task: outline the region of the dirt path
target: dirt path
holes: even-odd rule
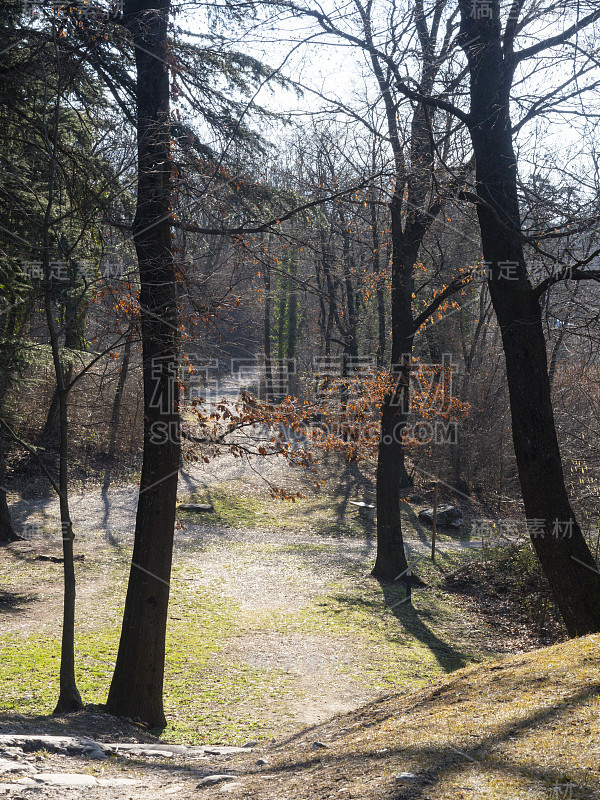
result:
[[[251,527],[226,527],[185,518],[184,529],[177,530],[172,589],[167,711],[173,723],[164,735],[173,740],[238,744],[254,738],[266,743],[358,707],[392,689],[410,689],[435,675],[495,652],[490,631],[481,622],[449,603],[441,604],[433,586],[415,593],[415,608],[393,603],[402,597],[401,589],[381,587],[369,577],[375,545],[372,529],[341,536],[332,521],[317,532],[314,515],[294,510],[294,524],[289,526],[285,508],[265,503],[264,521]],[[71,497],[72,516],[76,524],[78,553],[86,558],[79,566],[78,641],[84,650],[84,662],[97,670],[100,661],[104,676],[95,682],[98,703],[104,698],[117,636],[135,518],[137,487],[124,486],[105,493],[95,489]],[[40,523],[36,536],[1,551],[3,582],[17,600],[10,609],[0,607],[5,631],[34,643],[41,637],[57,638],[62,598],[60,564],[38,560],[39,552],[59,554],[56,538],[50,533],[59,518],[54,499],[32,498],[12,502],[16,518]],[[78,770],[111,776],[111,784],[86,788],[86,797],[107,800],[187,795],[206,772],[205,765],[160,769],[156,757],[150,770],[111,758],[99,765],[78,761]],[[225,482],[251,493],[260,491],[238,462],[226,461],[182,475],[180,496]],[[407,549],[410,561],[430,551],[424,531],[408,526]],[[448,539],[440,544],[439,561],[443,565],[472,544]],[[66,789],[20,788],[24,796],[64,797]],[[44,756],[44,770],[66,771],[65,756]],[[84,648],[109,626],[108,645],[99,653]],[[9,715],[1,727],[4,732],[20,732],[28,724]],[[58,732],[54,720],[42,719],[35,731]],[[142,784],[115,782],[119,776],[137,780],[143,774]],[[20,709],[27,694],[17,695],[13,706]],[[229,781],[209,790],[226,793]],[[185,774],[187,779],[180,785],[173,777]],[[271,479],[283,478],[272,470]],[[95,734],[106,740],[107,732]]]

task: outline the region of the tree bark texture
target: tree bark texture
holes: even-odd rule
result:
[[[511,410],[513,439],[526,517],[530,522],[533,546],[538,556],[569,634],[575,636],[600,631],[600,575],[571,508],[565,484],[553,412],[540,304],[528,278],[523,247],[517,189],[517,166],[512,141],[509,101],[514,66],[510,53],[503,53],[498,0],[491,2],[492,18],[478,19],[471,12],[470,0],[460,0],[463,46],[469,62],[471,107],[470,132],[476,159],[477,207],[484,258],[490,270],[489,289],[494,310],[500,326],[505,357]]]
[[[137,117],[138,185],[134,238],[139,267],[142,335],[144,400],[144,452],[136,521],[134,548],[117,660],[107,702],[110,713],[141,720],[156,729],[166,725],[163,703],[165,644],[180,450],[177,309],[176,277],[171,247],[171,175],[169,117],[169,81],[167,35],[169,1],[150,2],[125,2],[124,19],[134,41],[137,76]]]

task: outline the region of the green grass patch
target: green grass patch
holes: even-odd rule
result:
[[[266,527],[307,532],[320,536],[359,537],[375,535],[375,522],[361,519],[354,507],[343,496],[319,493],[289,501],[283,501],[270,498],[267,493],[251,494],[246,489],[246,484],[242,482],[230,482],[211,486],[210,488],[179,496],[180,503],[211,503],[214,509],[213,513],[178,510],[177,514],[181,521],[211,526],[225,526],[235,528],[261,528]]]
[[[239,630],[240,608],[232,601],[221,597],[218,592],[196,584],[194,572],[186,565],[174,567],[166,645],[165,706],[169,724],[163,735],[169,740],[188,743],[237,744],[273,732],[273,718],[265,715],[265,702],[276,705],[275,698],[285,690],[287,678],[283,672],[253,668],[241,661],[225,659],[221,654],[223,644]],[[24,634],[14,633],[0,636],[0,708],[1,712],[31,715],[51,714],[59,695],[60,627],[57,621],[55,635]],[[88,615],[76,629],[76,681],[85,704],[105,703],[117,654],[122,609],[107,596],[107,602]],[[123,595],[125,573],[116,584],[111,582],[113,594]]]
[[[428,586],[414,589],[412,606],[404,602],[405,590],[402,584],[383,586],[367,575],[364,563],[350,563],[344,566],[345,578],[332,582],[328,590],[309,605],[290,612],[278,610],[256,615],[254,621],[257,638],[262,630],[275,630],[282,634],[321,635],[330,642],[338,642],[342,649],[352,648],[355,657],[348,663],[339,667],[342,673],[376,691],[397,691],[418,686],[435,675],[445,673],[490,657],[479,632],[475,638],[472,621],[465,617],[464,609],[454,597],[438,588],[446,571],[470,557],[470,553],[454,552],[439,555],[435,564],[420,562],[422,577],[426,579]],[[282,550],[304,556],[314,561],[326,548],[323,544],[306,545],[287,545]]]
[[[180,498],[182,503],[212,503],[215,512],[196,512],[177,509],[177,515],[183,522],[187,521],[203,525],[216,526],[256,528],[268,520],[268,514],[264,509],[265,501],[259,498],[241,494],[221,487],[211,487],[211,490],[198,491]]]
[[[293,726],[294,712],[308,692],[306,670],[295,670],[294,657],[302,658],[303,639],[310,637],[317,658],[321,649],[341,653],[340,659],[327,657],[324,672],[338,689],[346,681],[373,694],[414,688],[434,676],[483,658],[479,639],[473,639],[473,626],[454,596],[441,590],[444,575],[472,553],[453,550],[439,552],[434,565],[425,557],[416,569],[427,585],[413,592],[413,607],[403,604],[390,608],[405,597],[402,586],[384,587],[368,576],[375,550],[367,546],[373,523],[361,520],[343,498],[321,494],[286,504],[242,491],[236,482],[181,498],[188,502],[212,502],[215,514],[178,513],[181,519],[203,525],[272,530],[280,535],[254,542],[255,537],[208,537],[202,546],[211,552],[189,551],[184,537],[172,575],[166,650],[165,707],[169,724],[163,735],[170,740],[187,743],[242,744],[251,739],[269,738]],[[79,602],[76,641],[77,681],[85,704],[105,702],[116,657],[130,557],[129,548],[111,549],[99,536],[77,570],[86,604]],[[0,702],[1,711],[33,715],[51,713],[57,698],[60,651],[59,611],[44,630],[32,633],[31,628],[0,636],[0,680],[4,689]],[[53,587],[52,609],[59,601],[61,566],[10,556],[6,587],[22,593],[22,586],[34,586],[39,598],[32,596],[28,603],[43,603]],[[262,607],[261,572],[272,574],[276,587]],[[246,577],[255,582],[250,605],[236,603]],[[267,634],[276,645],[274,658],[262,658],[260,642]],[[324,541],[323,536],[349,536],[347,543]],[[278,642],[277,636],[291,634],[289,653],[285,638]],[[277,590],[288,598],[280,607]],[[301,542],[293,537],[296,532],[303,534]],[[289,670],[279,667],[293,660]],[[406,533],[414,534],[407,520]]]

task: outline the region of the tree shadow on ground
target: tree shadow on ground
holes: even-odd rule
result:
[[[334,472],[335,481],[330,492],[333,496],[331,507],[335,514],[335,519],[326,521],[314,520],[310,523],[316,534],[324,536],[356,538],[357,534],[351,527],[351,523],[356,523],[361,529],[360,534],[364,539],[365,555],[369,555],[373,548],[376,528],[374,520],[363,517],[359,514],[357,507],[352,505],[352,500],[370,503],[375,503],[375,486],[373,480],[362,471],[358,462],[344,460],[340,470],[338,461],[334,462],[338,467]],[[333,465],[326,460],[327,466],[331,469]],[[348,515],[352,515],[352,522],[348,521]]]
[[[531,711],[486,729],[484,716],[482,720],[482,732],[467,744],[448,742],[437,745],[434,740],[440,738],[436,733],[428,743],[420,745],[412,744],[410,730],[406,731],[406,743],[381,749],[379,741],[372,750],[355,753],[329,753],[325,750],[318,755],[296,759],[267,771],[273,774],[298,773],[297,780],[305,769],[310,775],[317,764],[321,773],[326,770],[338,773],[342,769],[347,778],[355,771],[366,779],[371,772],[381,773],[386,767],[386,762],[400,762],[416,776],[405,789],[393,783],[387,796],[399,800],[418,800],[428,798],[435,784],[443,786],[445,780],[455,774],[459,775],[467,769],[498,774],[531,781],[532,786],[546,785],[555,797],[567,797],[550,788],[565,783],[564,765],[550,766],[542,752],[539,759],[517,758],[511,753],[494,752],[495,748],[510,747],[518,751],[518,740],[540,726],[554,723],[556,719],[597,696],[600,689],[598,682],[582,688],[575,694],[549,705],[545,696],[540,696],[538,706]],[[567,796],[573,800],[589,800],[600,797],[591,787],[572,782],[571,792]],[[375,723],[369,714],[365,713],[364,727],[370,729],[370,738],[374,738],[373,727],[406,713],[403,708],[377,717]],[[314,735],[332,724],[327,722],[319,726],[304,730],[282,744],[290,744],[308,734]],[[402,738],[402,729],[398,728],[397,738]]]
[[[182,467],[180,467],[179,474],[179,478],[180,482],[178,488],[178,495],[184,486],[191,495],[199,491],[208,491],[209,485],[204,481],[194,477]]]
[[[34,602],[38,599],[35,595],[17,593],[0,590],[0,613],[18,613],[27,610],[23,607]]]
[[[120,552],[123,550],[123,545],[111,527],[110,522],[111,514],[114,514],[114,510],[109,493],[111,486],[112,471],[109,464],[105,472],[103,485],[101,491],[101,495],[103,506],[103,515],[101,524],[101,528],[108,543],[116,550]],[[203,491],[208,491],[208,485],[195,479],[187,472],[182,467],[179,473],[181,480],[190,492]],[[133,501],[137,505],[137,496]]]
[[[421,523],[417,515],[407,501],[402,502],[400,507],[401,511],[401,515],[414,531],[421,542],[426,545],[431,545],[431,540],[432,532],[427,530]]]
[[[343,519],[351,499],[369,502],[374,502],[375,494],[375,486],[373,480],[361,470],[358,462],[352,461],[344,461],[343,469],[337,473],[337,483],[334,490],[335,495],[341,499],[338,511],[338,518]]]
[[[104,741],[121,741],[136,742],[156,742],[156,738],[144,726],[108,714],[103,705],[87,704],[84,710],[71,714],[57,715],[51,714],[19,713],[9,710],[0,712],[0,733],[4,734],[17,733],[21,735],[85,736],[99,738]]]
[[[104,484],[101,491],[102,500],[104,508],[102,523],[102,527],[106,540],[112,547],[118,551],[122,551],[122,546],[111,528],[109,523],[111,510],[110,500],[108,494],[109,487],[110,483],[105,480]]]
[[[54,513],[47,508],[57,497],[49,486],[48,491],[43,493],[39,493],[34,497],[28,498],[22,497],[17,500],[9,500],[8,502],[11,518],[13,522],[16,533],[26,539],[30,538],[26,530],[26,526],[32,523],[30,518],[34,514],[43,516],[43,523],[35,519],[35,525],[46,524],[53,524],[56,528],[57,532],[57,536],[60,542],[60,518],[58,510]]]
[[[438,637],[424,622],[425,613],[414,608],[410,602],[405,601],[403,596],[399,596],[398,585],[378,579],[386,607],[390,609],[405,631],[419,640],[430,650],[444,671],[450,672],[467,665],[468,659],[466,655]]]

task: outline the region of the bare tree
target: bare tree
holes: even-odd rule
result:
[[[444,117],[442,123],[436,117],[435,108],[443,110],[456,82],[450,59],[456,46],[452,14],[442,26],[447,0],[437,0],[427,10],[422,2],[391,4],[383,10],[375,7],[373,1],[354,0],[352,11],[327,12],[316,6],[282,2],[274,4],[315,20],[326,36],[352,44],[366,54],[378,92],[386,123],[385,139],[392,156],[392,188],[389,198],[389,224],[392,247],[391,270],[391,368],[396,378],[394,390],[386,397],[382,410],[377,472],[377,555],[373,573],[376,577],[393,580],[407,568],[401,529],[400,491],[407,483],[403,437],[409,420],[410,402],[410,378],[414,336],[421,326],[448,297],[463,285],[465,279],[459,274],[418,316],[413,314],[414,269],[424,237],[450,195],[465,180],[462,159],[449,172],[443,154],[450,159],[453,154],[442,146],[449,141]],[[412,91],[400,75],[410,64],[418,73],[419,92]],[[367,117],[355,112],[354,117],[368,124]],[[440,181],[449,185],[443,192],[438,191]],[[422,100],[434,96],[437,102],[429,104]],[[416,43],[411,35],[416,31]]]
[[[511,407],[513,439],[526,515],[532,526],[532,541],[568,630],[571,636],[600,631],[600,575],[573,513],[566,490],[552,407],[540,300],[547,288],[565,274],[558,274],[534,287],[529,279],[524,245],[527,240],[522,227],[517,188],[517,162],[513,145],[514,127],[509,113],[515,74],[525,63],[562,52],[572,53],[572,43],[578,40],[575,51],[582,52],[581,34],[600,19],[600,11],[594,3],[585,15],[584,4],[558,3],[559,12],[573,14],[573,21],[555,35],[541,39],[521,49],[516,49],[517,39],[529,21],[539,28],[540,19],[552,22],[557,6],[535,7],[519,22],[523,2],[515,0],[503,26],[499,0],[488,0],[489,15],[482,15],[470,0],[459,0],[461,23],[460,39],[469,67],[471,109],[467,115],[457,109],[457,115],[468,125],[476,161],[476,202],[484,257],[490,269],[489,292],[502,334]],[[556,89],[549,86],[547,93],[532,105],[523,119],[548,110],[571,93],[581,94],[578,70]],[[582,263],[565,265],[576,279],[590,278]],[[560,58],[554,57],[554,68],[560,76]],[[595,55],[584,56],[588,69]],[[506,276],[507,264],[514,274]]]

